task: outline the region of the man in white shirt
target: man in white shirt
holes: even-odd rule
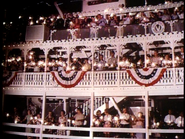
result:
[[[175,126],[174,125],[176,119],[174,115],[173,116],[172,111],[170,108],[168,111],[168,115],[165,116],[164,121],[167,125],[169,127]]]
[[[179,117],[176,118],[175,123],[176,124],[178,128],[184,128],[184,116],[183,112],[180,112],[180,113]]]
[[[84,118],[85,118],[83,114],[81,109],[79,108],[77,108],[77,112],[74,116],[75,120],[75,124],[74,122],[75,126],[79,127],[82,126],[83,126]]]
[[[74,119],[74,124],[72,120],[72,122],[74,125],[74,127],[83,127],[83,125],[85,117],[83,113],[82,114],[82,109],[81,108],[77,108],[77,109],[76,113],[72,119]],[[76,136],[80,136],[85,132],[81,131],[72,131],[72,135]]]
[[[123,108],[122,112],[123,110],[123,113],[121,113],[119,118],[120,120],[120,126],[123,128],[129,128],[130,126],[129,119],[130,121],[130,115],[128,113],[126,108]],[[120,136],[124,138],[128,138],[129,136],[129,134],[127,133],[121,133]]]
[[[120,114],[120,123],[121,127],[125,128],[123,127],[128,128],[130,127],[129,123],[130,115],[128,113],[126,108],[122,108],[124,109],[122,111],[124,112]]]

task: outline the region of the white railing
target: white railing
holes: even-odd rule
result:
[[[76,87],[84,88],[97,87],[116,87],[120,86],[125,87],[138,87],[139,85],[133,80],[132,79],[126,71],[94,71],[92,75],[92,72],[90,71],[85,74],[84,78],[80,81]],[[32,86],[41,87],[45,86],[46,87],[55,87],[58,85],[57,84],[50,72],[46,72],[45,74],[44,72],[38,73],[30,72],[26,72],[24,73],[18,73],[14,80],[10,86]],[[170,85],[183,85],[184,81],[184,69],[183,67],[181,68],[167,68],[167,69],[163,76],[155,85],[155,86]],[[93,74],[93,79],[92,77]]]
[[[68,138],[75,139],[73,138],[86,139],[105,139],[105,137],[95,137],[93,133],[96,132],[105,132],[124,133],[141,133],[145,134],[158,133],[166,133],[170,134],[173,133],[180,134],[184,134],[184,130],[182,129],[159,129],[141,128],[117,128],[113,127],[108,128],[98,127],[64,127],[58,126],[40,125],[31,125],[23,124],[7,123],[3,123],[4,128],[6,126],[10,128],[11,127],[24,128],[40,128],[41,133],[30,133],[23,131],[12,131],[4,130],[3,133],[8,134],[24,136],[40,137],[40,139],[44,138],[42,137],[51,138]],[[69,131],[69,134],[62,135],[50,134],[43,133],[42,131],[46,130],[44,129],[62,130]],[[89,134],[85,136],[75,136],[70,134],[71,131],[82,131],[89,132]],[[109,139],[113,139],[113,137],[109,137]],[[146,139],[148,139],[147,136]]]

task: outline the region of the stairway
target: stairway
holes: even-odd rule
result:
[[[118,115],[119,114],[121,113],[119,107],[118,108],[117,104],[122,101],[125,97],[96,97],[94,101],[94,115],[96,115],[96,112],[99,110],[103,113],[106,108],[108,107],[109,109],[113,107],[118,111]],[[90,107],[91,101],[90,99],[86,101],[83,104],[83,112],[86,116],[89,113],[91,108]]]

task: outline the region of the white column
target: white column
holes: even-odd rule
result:
[[[68,46],[67,49],[68,60],[67,61],[67,67],[70,67],[70,46]]]
[[[142,48],[144,51],[144,67],[147,67],[147,62],[146,64],[147,57],[147,53],[148,49],[147,46],[148,48],[147,42],[142,42],[144,43],[137,43],[140,44]]]
[[[90,127],[94,126],[93,125],[93,121],[94,111],[94,92],[91,92],[91,105],[90,118]],[[93,139],[93,133],[90,129],[90,139]]]
[[[77,109],[78,105],[78,99],[75,99],[75,106]]]
[[[117,53],[118,57],[117,62],[118,66],[117,75],[117,84],[119,88],[120,86],[120,68],[119,64],[120,60],[120,45],[118,43],[116,49],[117,47]]]
[[[47,69],[47,65],[48,63],[47,56],[50,49],[46,49],[48,48],[44,49],[43,49],[45,57],[45,68],[44,70],[46,73]]]
[[[27,63],[26,62],[27,58],[26,60],[27,52],[30,50],[28,49],[22,49],[22,51],[24,54],[24,63],[23,61],[24,66],[23,75],[23,82],[22,83],[24,88],[25,84],[25,79],[26,65]]]
[[[66,101],[65,97],[63,100],[63,109],[66,113],[67,108]]]
[[[175,47],[173,41],[171,41],[170,46],[172,50],[172,63],[173,65],[171,66],[175,67],[175,53],[174,49]]]
[[[175,50],[175,44],[173,39],[171,42],[170,40],[170,46],[172,50],[172,62],[173,66],[172,64],[173,68],[173,85],[177,84],[176,83],[176,75],[175,71],[176,73],[175,68],[175,53],[174,48]]]
[[[147,58],[147,52],[148,48],[147,47],[147,43],[145,42],[142,44],[141,45],[144,51],[144,67],[147,67],[147,62],[146,64]]]
[[[43,49],[45,57],[45,62],[44,75],[44,89],[46,86],[47,77],[45,76],[47,76],[46,71],[47,73],[47,63],[48,65],[47,57],[49,49],[45,48],[47,49]]]
[[[94,85],[94,47],[96,46],[91,46],[92,58],[92,63],[91,76],[92,89],[93,91]]]
[[[146,135],[146,139],[149,139],[149,109],[148,105],[149,107],[148,98],[148,91],[146,91],[145,94],[145,123]]]
[[[46,96],[46,92],[43,93],[42,106],[42,121],[40,131],[40,139],[42,139],[43,129],[44,120],[45,116],[45,110]]]
[[[92,76],[91,82],[92,80],[92,84],[91,88],[92,86],[91,99],[90,97],[91,101],[89,102],[91,102],[91,106],[90,109],[91,107],[90,114],[90,128],[93,126],[93,122],[94,110],[94,98],[95,100],[94,95],[94,65],[93,67],[94,63],[94,47],[96,46],[91,46],[92,58],[92,68],[91,73],[92,71],[91,78]],[[90,139],[93,139],[93,132],[90,130]]]

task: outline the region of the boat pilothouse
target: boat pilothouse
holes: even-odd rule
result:
[[[39,18],[35,25],[30,18],[30,23],[27,27],[25,40],[17,44],[3,45],[4,58],[2,63],[3,69],[3,132],[6,137],[41,138],[78,138],[82,139],[121,138],[137,138],[141,139],[164,138],[183,138],[184,116],[183,117],[184,87],[184,17],[183,13],[184,7],[184,2],[170,2],[153,6],[151,5],[130,8],[125,6],[125,3],[116,3],[120,0],[114,1],[89,1],[84,1],[88,7],[95,6],[89,11],[85,10],[77,13],[63,13],[57,3],[54,3],[59,13],[60,17],[52,16],[45,18]],[[104,9],[95,9],[104,4],[107,5]],[[115,2],[115,7],[110,7]]]

